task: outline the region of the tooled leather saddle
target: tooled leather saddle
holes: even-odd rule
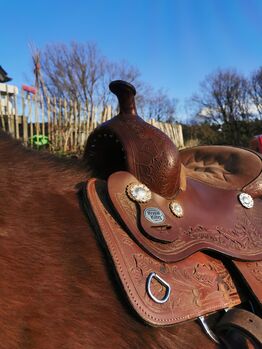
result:
[[[205,316],[221,310],[227,310],[216,328],[217,333],[222,333],[228,330],[229,326],[240,329],[258,345],[262,343],[261,307],[262,295],[262,191],[261,157],[256,152],[228,146],[201,146],[183,150],[179,152],[171,140],[159,130],[148,124],[137,115],[134,96],[136,92],[133,86],[123,81],[114,81],[109,86],[111,91],[118,97],[120,113],[112,119],[99,126],[88,138],[84,158],[91,169],[93,178],[88,181],[86,188],[86,209],[91,222],[110,255],[122,286],[131,304],[141,318],[147,323],[154,326],[172,325],[188,320],[199,318],[207,331],[214,340],[218,341],[217,337],[208,327],[205,321]],[[250,303],[253,314],[244,310],[236,310],[241,304],[245,309]]]

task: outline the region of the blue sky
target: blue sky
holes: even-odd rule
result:
[[[19,86],[23,83],[27,83],[31,73],[31,63],[28,43],[33,42],[40,48],[51,42],[91,41],[96,42],[102,53],[112,60],[126,60],[140,70],[144,81],[149,83],[155,88],[165,88],[170,97],[178,98],[181,104],[197,90],[200,82],[208,74],[218,68],[234,68],[246,75],[262,65],[262,1],[258,0],[136,0],[129,1],[111,0],[82,0],[40,1],[0,0],[1,22],[0,63],[13,79],[13,83]]]

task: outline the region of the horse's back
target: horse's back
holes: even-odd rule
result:
[[[25,149],[18,143],[1,132],[0,141],[0,266],[1,273],[0,284],[0,347],[5,349],[24,348],[50,349],[55,348],[81,349],[98,347],[103,348],[188,348],[215,347],[204,334],[200,333],[196,323],[192,322],[180,325],[173,328],[151,328],[142,323],[130,309],[106,260],[106,255],[101,249],[79,203],[79,188],[86,177],[86,173],[81,164],[58,160],[50,156]]]

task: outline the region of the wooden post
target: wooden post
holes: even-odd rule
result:
[[[171,123],[167,123],[166,126],[168,131],[168,135],[171,140],[172,140],[175,144],[173,135],[172,131],[172,127]]]
[[[34,96],[34,104],[35,120],[35,126],[36,138],[38,142],[39,136],[39,123],[38,106],[38,96],[37,92]],[[38,144],[37,147],[38,149]]]
[[[48,137],[49,143],[48,147],[50,151],[52,146],[51,139],[51,125],[50,110],[50,99],[51,98],[47,97],[47,114],[48,130]]]
[[[28,94],[27,98],[28,100],[28,113],[30,128],[29,139],[30,137],[30,145],[32,148],[33,144],[33,138],[32,140],[33,135],[33,131],[32,116],[32,100],[30,95]]]
[[[112,107],[113,106],[109,105],[107,107],[107,116],[105,121],[110,120],[112,117]]]
[[[43,95],[41,95],[41,109],[42,125],[42,131],[41,131],[43,136],[45,136],[45,115],[44,102]]]
[[[90,107],[88,107],[87,110],[87,134],[86,138],[88,137],[91,131],[91,116]]]
[[[27,147],[28,143],[28,121],[26,116],[24,115],[23,114],[21,118],[22,122],[23,136],[23,142]]]
[[[2,127],[4,131],[6,130],[5,121],[3,113],[2,98],[1,92],[0,94],[0,114]]]
[[[87,139],[89,132],[89,119],[88,106],[88,102],[86,99],[85,104],[85,140]]]
[[[21,91],[21,95],[22,109],[22,114],[24,117],[25,113],[25,98],[23,88]]]
[[[67,101],[65,100],[63,100],[64,119],[63,122],[64,133],[64,137],[63,152],[65,153],[67,152],[69,136],[70,136],[70,124],[68,119],[67,106]]]
[[[28,126],[27,119],[25,115],[25,105],[26,105],[25,101],[25,97],[23,89],[21,90],[21,94],[22,112],[21,116],[22,130],[22,137],[24,145],[27,146],[28,140]]]
[[[78,152],[82,150],[82,145],[83,129],[83,120],[81,119],[82,109],[82,105],[80,101],[78,104],[78,123],[79,127],[78,138],[78,148],[77,150]]]
[[[52,122],[53,130],[52,134],[53,140],[53,146],[54,144],[53,150],[54,152],[57,148],[57,131],[56,126],[57,122],[56,111],[56,97],[53,97],[53,124]]]
[[[99,119],[99,122],[102,123],[106,120],[107,107],[105,106],[102,111]]]
[[[9,99],[8,87],[6,84],[6,109],[7,113],[8,127],[8,133],[9,131],[11,135],[14,135],[14,130],[13,123],[11,117],[10,108],[9,104],[10,100]]]
[[[178,124],[179,125],[175,125],[177,129],[178,133],[179,140],[179,144],[180,148],[184,148],[185,147],[184,142],[183,134],[182,125]]]
[[[59,103],[58,108],[59,106],[58,117],[58,130],[59,134],[58,138],[59,137],[58,141],[59,147],[59,151],[62,151],[63,147],[63,137],[62,120],[62,100],[63,99],[59,98]]]
[[[175,125],[171,123],[169,124],[171,136],[172,141],[174,142],[177,147],[178,147],[176,136],[175,127]]]
[[[170,138],[168,127],[168,124],[163,122],[162,124],[163,128],[163,132]]]
[[[69,109],[70,117],[69,115],[70,131],[70,145],[69,147],[71,153],[73,150],[74,134],[73,136],[74,130],[74,117],[73,104],[72,100],[70,100],[69,105]]]
[[[92,122],[93,120],[92,125],[92,132],[96,127],[97,123],[96,118],[96,109],[94,105],[92,108]]]
[[[17,108],[17,98],[15,92],[14,95],[14,110],[15,114],[14,112],[15,130],[15,138],[18,139],[20,138],[19,129],[18,117]]]
[[[78,102],[74,101],[74,150],[76,153],[77,149],[77,103]]]

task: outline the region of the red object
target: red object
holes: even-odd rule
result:
[[[250,142],[250,148],[253,150],[262,154],[262,133],[261,135],[257,135],[252,138]]]
[[[38,90],[34,87],[25,85],[22,85],[22,90],[33,94],[35,95],[37,91]]]
[[[262,152],[262,135],[258,135],[260,136],[257,136],[258,144],[258,149],[261,154]]]

